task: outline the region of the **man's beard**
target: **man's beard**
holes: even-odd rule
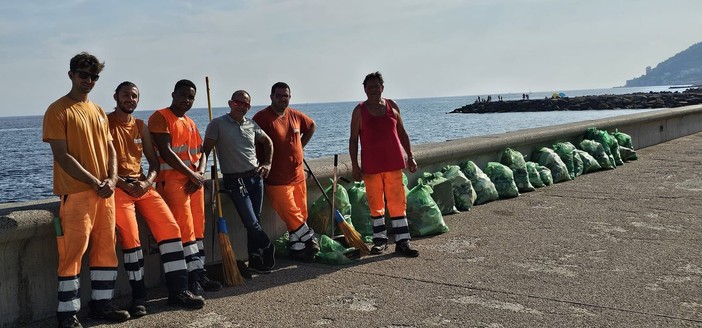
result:
[[[120,105],[120,106],[117,107],[123,112],[128,114],[132,114],[136,108],[126,107]]]

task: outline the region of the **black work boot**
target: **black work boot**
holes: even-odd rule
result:
[[[248,267],[249,270],[260,274],[267,274],[271,272],[271,268],[266,265],[265,265],[264,261],[261,257],[257,256],[249,256],[249,260]]]
[[[125,321],[130,318],[130,314],[127,311],[118,309],[117,307],[112,304],[111,300],[91,300],[90,303],[90,317],[97,319],[104,319],[110,321],[117,322],[121,322]]]
[[[262,249],[262,256],[263,262],[270,270],[274,269],[275,265],[275,251],[276,249],[274,243],[271,242],[269,246],[265,248]]]
[[[129,313],[131,317],[141,317],[147,314],[146,307],[146,300],[142,298],[134,298],[136,299],[132,299],[132,302],[128,310]]]
[[[379,241],[374,241],[374,245],[372,246],[370,250],[370,254],[377,255],[382,254],[387,248],[387,240],[377,240]]]
[[[320,247],[316,239],[314,237],[309,239],[309,240],[305,242],[305,248],[304,250],[309,254],[313,256],[317,254],[320,250]]]
[[[194,309],[199,309],[203,308],[205,304],[205,299],[201,296],[195,295],[188,290],[183,290],[175,294],[169,296],[167,303],[170,307],[171,306]]]
[[[315,256],[314,254],[310,254],[310,253],[306,248],[301,250],[296,250],[290,249],[289,252],[290,257],[294,260],[303,262],[308,263],[316,262],[315,261]]]
[[[219,282],[215,280],[210,279],[207,275],[206,271],[203,270],[200,274],[199,278],[199,282],[202,287],[205,291],[212,292],[221,290],[224,286]]]
[[[409,240],[403,240],[396,243],[395,252],[401,255],[408,257],[418,257],[420,252],[410,246]]]
[[[243,278],[247,280],[251,280],[252,278],[252,276],[247,266],[246,262],[238,260],[236,261],[237,267],[238,269]]]
[[[58,324],[58,328],[81,328],[83,327],[78,320],[76,315],[74,314],[69,316],[63,315],[57,315]]]

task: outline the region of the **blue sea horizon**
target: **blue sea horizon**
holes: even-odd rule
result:
[[[448,114],[452,110],[474,102],[477,97],[486,98],[487,94],[481,95],[401,99],[395,99],[400,107],[403,120],[413,145],[479,136],[623,115],[650,110],[651,109],[570,111],[548,112],[468,114]],[[7,160],[3,161],[0,168],[6,174],[0,175],[0,203],[28,201],[52,197],[52,157],[49,145],[41,141],[42,115],[0,117],[0,146],[7,150]],[[294,104],[290,106],[302,111],[315,120],[318,127],[316,133],[305,149],[305,156],[310,159],[348,153],[349,125],[352,111],[358,101],[343,102]],[[564,93],[570,97],[609,94],[624,94],[638,92],[682,91],[668,86],[657,87],[614,88],[534,92],[529,93],[531,100],[547,97],[555,92]],[[210,118],[207,108],[193,108],[188,113],[198,126],[203,136]],[[521,99],[522,93],[490,94],[494,100],[499,94],[505,101]],[[146,120],[152,114],[153,110],[137,110],[133,115]],[[227,113],[229,108],[213,108],[213,115],[217,117]],[[251,117],[266,106],[254,106],[247,116]]]

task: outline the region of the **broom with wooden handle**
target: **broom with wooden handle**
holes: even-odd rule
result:
[[[216,198],[216,205],[219,216],[217,220],[217,227],[220,245],[222,252],[223,282],[225,286],[234,286],[243,284],[244,280],[237,266],[236,257],[229,239],[227,224],[226,220],[223,216],[221,198],[219,191],[219,186],[216,150],[213,146],[212,152],[213,156],[213,163],[212,178],[214,182]],[[213,118],[210,94],[209,78],[205,76],[206,82],[206,88],[208,104],[209,118],[211,123]]]
[[[363,241],[362,236],[347,222],[345,220],[341,212],[335,209],[333,203],[326,194],[324,189],[312,171],[308,163],[303,158],[303,162],[307,169],[307,170],[314,180],[319,188],[323,196],[331,208],[332,210],[331,217],[338,225],[348,244],[359,250],[361,256],[370,254],[370,251],[368,247]],[[335,154],[335,159],[333,185],[332,190],[335,195],[336,189],[336,182],[338,155]],[[326,227],[326,223],[325,221],[324,227]]]

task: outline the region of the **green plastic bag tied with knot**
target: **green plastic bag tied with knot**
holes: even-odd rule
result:
[[[351,220],[354,227],[361,235],[364,241],[368,243],[372,242],[373,229],[372,228],[372,222],[370,218],[370,211],[366,194],[366,189],[365,184],[362,182],[353,181],[347,191],[349,200],[351,207]]]
[[[471,182],[474,189],[477,195],[474,205],[478,205],[499,199],[499,196],[494,184],[490,179],[474,162],[469,160],[460,165],[460,169]]]
[[[411,237],[435,235],[447,232],[448,228],[444,222],[441,212],[431,196],[432,188],[420,182],[415,187],[411,189],[407,197],[407,216],[409,227]]]
[[[576,174],[576,161],[574,152],[576,148],[572,143],[568,142],[560,142],[553,145],[553,150],[565,164],[571,179],[575,179],[576,176],[582,174],[582,162],[580,162],[580,174]]]
[[[334,265],[340,265],[353,263],[357,260],[352,260],[345,256],[345,253],[354,249],[352,248],[346,248],[341,244],[325,235],[321,235],[319,241],[320,251],[316,255],[316,262]]]
[[[533,152],[532,156],[532,160],[538,163],[539,165],[544,166],[550,169],[552,177],[554,183],[557,183],[565,181],[570,181],[571,177],[565,164],[561,159],[552,149],[545,147],[541,147]]]
[[[579,157],[583,164],[583,174],[594,172],[600,170],[601,168],[599,163],[594,157],[584,150],[576,149],[575,152],[578,158]]]
[[[583,139],[579,145],[581,149],[591,155],[599,164],[601,169],[614,169],[615,166],[610,157],[606,153],[605,149],[602,144],[596,141],[587,139]]]
[[[551,171],[548,167],[539,165],[537,163],[538,167],[538,172],[541,179],[545,186],[549,186],[553,184],[553,178],[551,172]]]
[[[519,192],[527,192],[534,191],[535,187],[530,183],[529,174],[526,167],[526,163],[523,155],[519,152],[510,148],[506,148],[502,153],[500,157],[500,163],[508,167],[512,170],[515,183]]]
[[[432,188],[431,197],[436,203],[440,210],[442,215],[447,215],[459,213],[455,206],[452,185],[450,181],[444,177],[441,172],[430,173],[428,172],[423,172],[421,177],[418,179],[418,183],[424,183]]]
[[[320,195],[312,204],[309,211],[307,223],[315,232],[331,236],[333,227],[334,234],[338,235],[342,233],[336,225],[333,217],[330,217],[331,209],[329,204],[323,195]],[[351,214],[352,209],[346,189],[341,185],[337,185],[337,189],[334,202],[336,210],[340,211],[344,217],[345,221],[352,225]],[[331,201],[332,195],[332,187],[331,185],[324,190]]]
[[[529,179],[531,184],[536,188],[541,188],[545,186],[544,182],[541,179],[538,169],[539,165],[535,162],[527,161],[525,165],[527,169]]]
[[[476,191],[474,189],[471,182],[460,169],[460,167],[456,165],[450,165],[443,167],[441,171],[444,177],[450,181],[453,191],[454,200],[456,207],[459,211],[467,211],[471,209],[477,197]]]
[[[606,131],[591,127],[586,132],[583,139],[587,139],[599,142],[603,147],[610,160],[614,166],[623,165],[619,151],[619,146],[617,140],[611,135]]]
[[[503,199],[518,197],[519,195],[518,189],[515,183],[512,170],[508,167],[498,162],[489,162],[485,168],[485,172],[494,184],[500,198]]]
[[[636,160],[637,158],[636,152],[634,149],[631,136],[625,133],[618,131],[618,129],[614,129],[616,130],[611,134],[617,141],[620,147],[619,149],[620,151],[622,160],[625,161]]]

